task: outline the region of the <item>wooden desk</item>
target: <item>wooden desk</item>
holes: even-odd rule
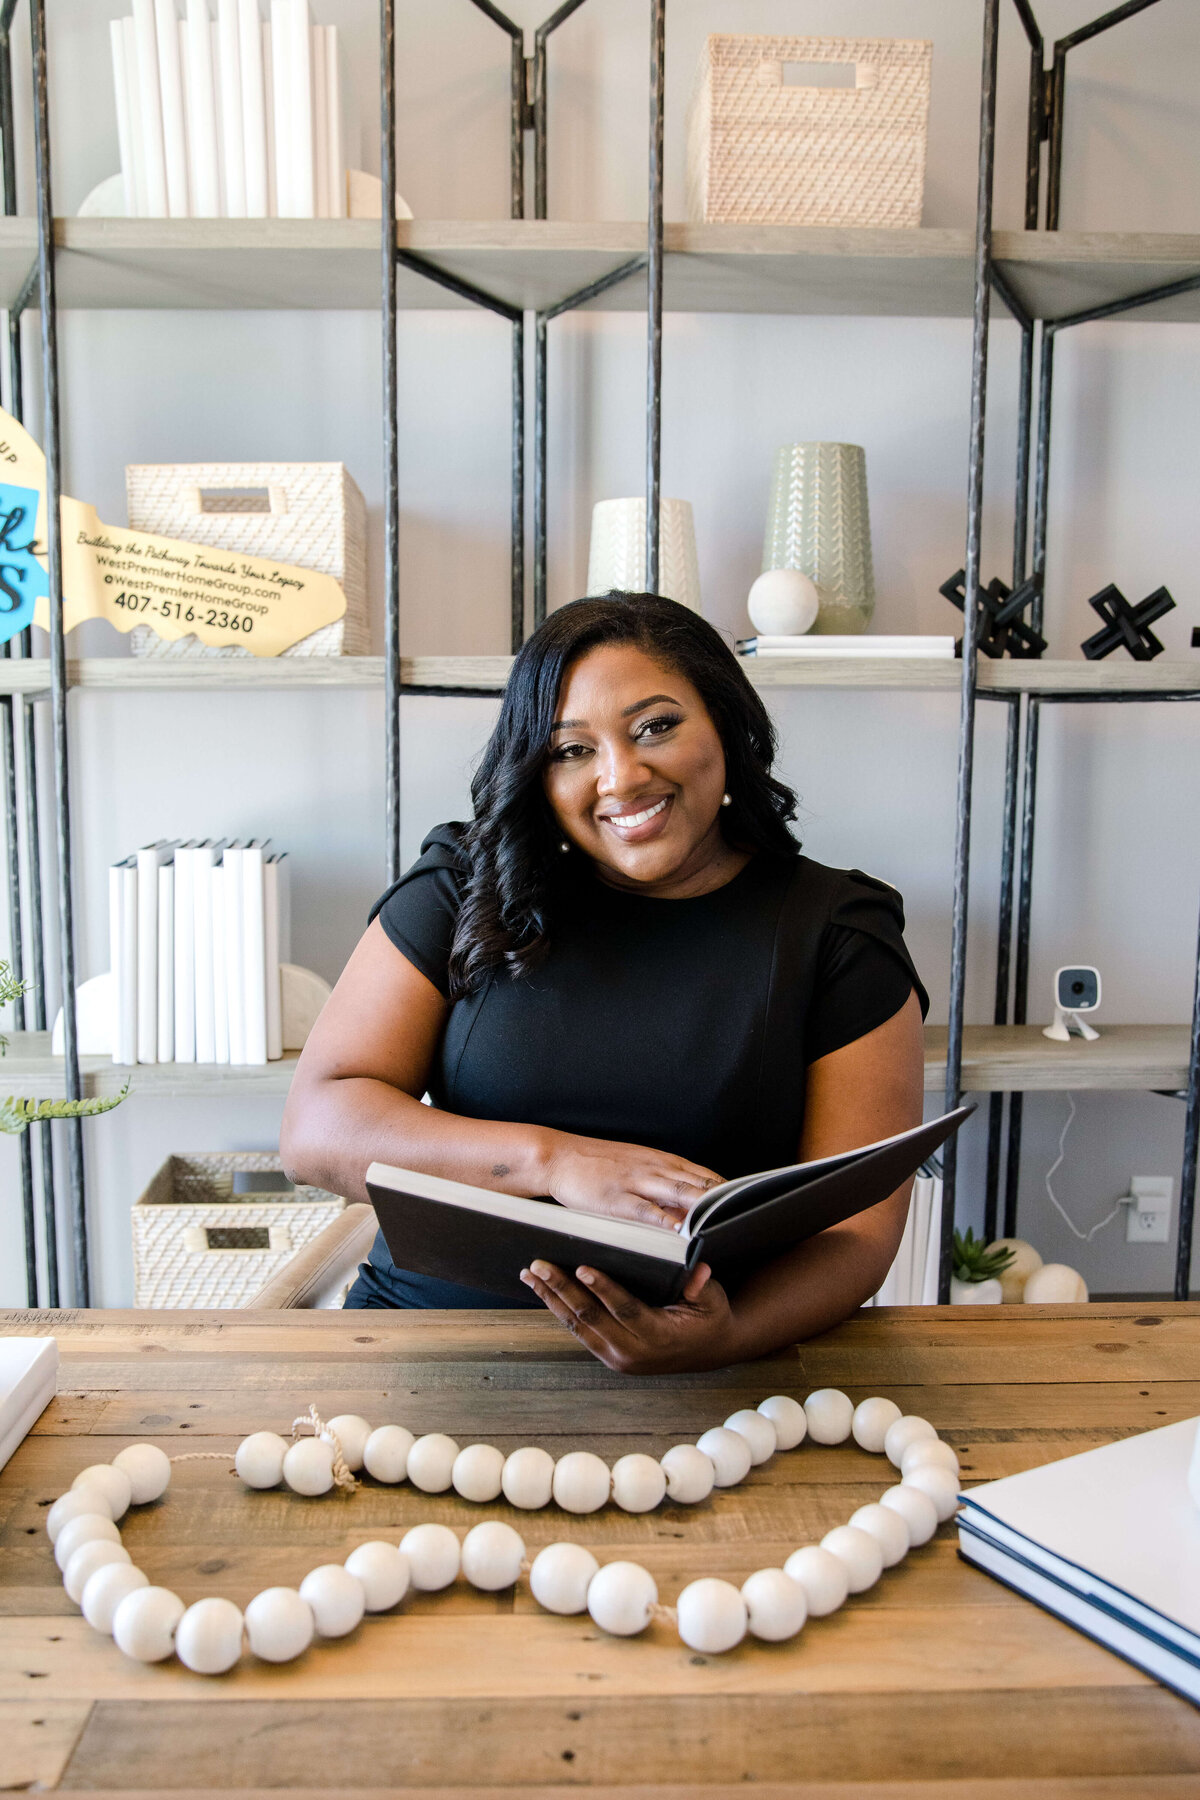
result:
[[[930,1418],[960,1452],[966,1482],[993,1477],[1200,1412],[1200,1306],[1147,1305],[870,1312],[772,1361],[715,1374],[636,1382],[611,1375],[544,1317],[501,1314],[10,1313],[0,1332],[55,1332],[63,1355],[59,1397],[0,1476],[0,1785],[122,1790],[437,1790],[438,1800],[482,1794],[677,1796],[790,1795],[809,1800],[1100,1800],[1156,1800],[1200,1794],[1200,1712],[957,1559],[952,1527],[832,1618],[813,1622],[790,1646],[744,1645],[724,1658],[692,1655],[665,1624],[632,1641],[603,1637],[589,1621],[544,1615],[524,1591],[486,1598],[463,1588],[418,1599],[283,1668],[245,1660],[221,1680],[129,1663],[66,1601],[43,1527],[46,1506],[82,1467],[142,1438],[181,1451],[228,1448],[257,1427],[285,1431],[309,1403],[509,1448],[532,1440],[555,1452],[586,1445],[609,1459],[630,1448],[659,1452],[769,1394],[841,1385],[856,1399],[879,1392]],[[666,1600],[702,1572],[738,1580],[818,1537],[888,1485],[882,1458],[804,1445],[703,1506],[630,1518],[612,1510],[576,1521],[372,1486],[315,1500],[244,1492],[217,1462],[180,1465],[167,1503],[132,1517],[126,1536],[140,1566],[189,1601],[213,1592],[238,1601],[427,1517],[462,1528],[482,1516],[510,1516],[533,1547],[565,1536],[650,1567]]]

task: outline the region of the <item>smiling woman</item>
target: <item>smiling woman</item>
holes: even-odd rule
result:
[[[713,1181],[853,1148],[920,1122],[924,993],[903,942],[903,909],[896,890],[858,872],[828,869],[802,856],[789,828],[795,796],[771,775],[775,746],[770,717],[721,637],[693,612],[655,595],[613,595],[560,608],[521,650],[473,786],[474,820],[433,830],[416,865],[384,895],[304,1051],[291,1092],[280,1147],[296,1176],[362,1199],[371,1160],[672,1229]],[[786,1253],[728,1294],[701,1264],[675,1306],[648,1308],[593,1269],[566,1271],[538,1262],[522,1273],[533,1305],[544,1304],[606,1364],[631,1372],[713,1367],[764,1353],[840,1320],[877,1288],[896,1250],[907,1205],[908,1185],[882,1204]],[[346,1302],[351,1306],[486,1306],[496,1298],[398,1269],[380,1238]]]

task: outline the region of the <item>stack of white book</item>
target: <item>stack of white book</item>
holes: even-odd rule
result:
[[[744,656],[784,656],[825,658],[844,657],[932,658],[954,660],[956,639],[952,636],[905,634],[901,635],[777,635],[759,634],[737,642],[737,651]]]
[[[271,0],[265,19],[258,0],[215,0],[215,19],[209,10],[213,0],[186,0],[186,18],[179,19],[176,0],[134,0],[132,17],[111,21],[111,44],[121,166],[128,217],[345,217],[347,208],[338,28],[313,25],[307,0]]]
[[[873,1302],[881,1306],[936,1305],[938,1300],[943,1185],[940,1177],[922,1170],[915,1180],[904,1232],[892,1266]]]
[[[123,1064],[170,1062],[263,1064],[283,1054],[280,963],[287,960],[289,904],[286,858],[263,841],[158,841],[109,867],[110,950],[116,1001],[114,1063]]]

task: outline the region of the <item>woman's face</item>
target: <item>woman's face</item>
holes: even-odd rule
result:
[[[648,887],[666,895],[679,890],[692,891],[726,881],[747,858],[726,844],[717,822],[726,780],[723,746],[698,691],[680,674],[633,644],[599,646],[568,667],[563,681],[544,778],[544,791],[565,839],[585,853],[614,885]]]

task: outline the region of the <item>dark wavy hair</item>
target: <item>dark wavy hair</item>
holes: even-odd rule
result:
[[[581,599],[557,609],[525,643],[513,663],[499,717],[472,783],[474,818],[461,839],[470,866],[449,963],[451,994],[458,998],[474,991],[497,967],[519,976],[531,969],[548,949],[555,909],[564,887],[559,829],[543,789],[543,776],[560,692],[569,667],[601,645],[633,644],[683,676],[699,692],[723,745],[731,804],[719,815],[726,838],[740,849],[795,856],[800,847],[787,825],[796,815],[796,795],[770,774],[778,743],[770,716],[733,653],[716,630],[696,613],[669,599],[651,594],[614,592],[603,597]]]

